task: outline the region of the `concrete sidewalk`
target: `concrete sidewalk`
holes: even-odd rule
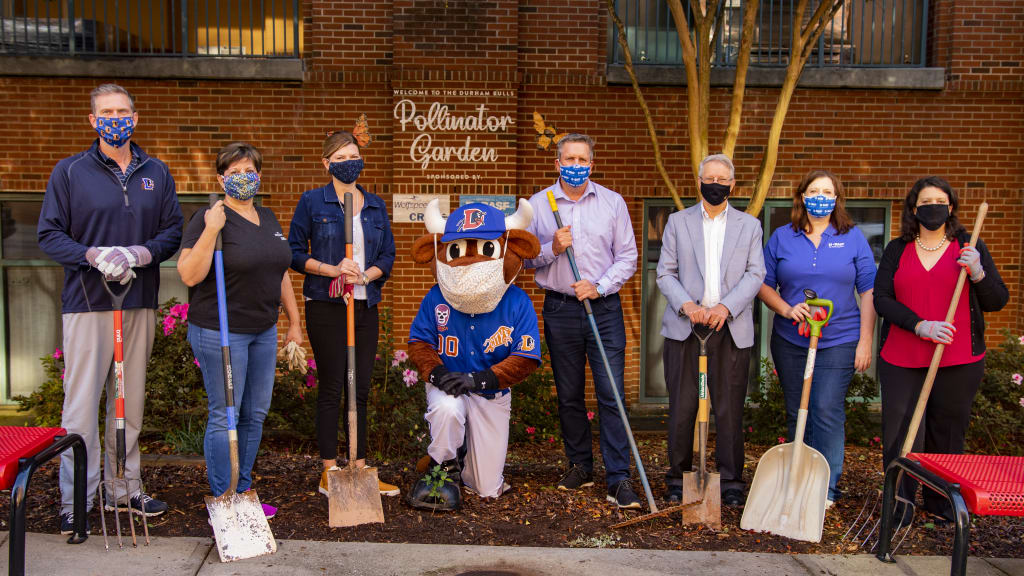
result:
[[[134,575],[143,576],[325,575],[532,576],[646,576],[668,574],[799,576],[836,576],[850,574],[869,574],[873,576],[941,576],[949,571],[948,557],[898,557],[897,564],[883,564],[870,555],[830,556],[616,549],[546,548],[332,542],[280,540],[277,554],[228,564],[220,563],[212,538],[154,537],[149,547],[104,550],[102,535],[92,535],[86,543],[74,547],[65,543],[66,537],[46,534],[28,534],[26,556],[28,575]],[[971,576],[1024,576],[1024,559],[969,559],[968,571]],[[0,572],[7,573],[9,551],[8,532],[0,533]]]

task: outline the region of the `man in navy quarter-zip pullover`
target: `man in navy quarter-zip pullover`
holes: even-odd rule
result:
[[[48,182],[37,229],[40,248],[65,269],[62,293],[62,326],[65,367],[62,427],[85,438],[88,456],[87,510],[92,507],[100,478],[98,420],[98,402],[105,386],[107,391],[105,477],[113,479],[115,467],[114,382],[113,356],[114,346],[112,302],[102,283],[109,282],[117,290],[131,283],[123,304],[123,329],[126,442],[125,478],[140,479],[138,436],[142,423],[146,366],[152,348],[159,286],[159,264],[175,254],[181,242],[183,222],[174,182],[165,163],[147,156],[131,139],[139,118],[130,92],[115,84],[103,84],[92,91],[89,121],[100,136],[88,150],[57,162]],[[135,482],[127,493],[106,493],[105,505],[153,516],[166,512],[166,504],[143,493]],[[73,457],[69,452],[62,455],[60,476],[61,506],[58,520],[62,535],[73,532]]]

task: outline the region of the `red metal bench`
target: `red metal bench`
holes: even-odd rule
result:
[[[881,561],[893,562],[890,541],[895,521],[894,506],[899,472],[903,471],[947,498],[953,506],[955,519],[955,531],[951,569],[951,576],[965,576],[969,545],[970,514],[981,515],[1024,516],[1024,457],[911,453],[892,462],[886,471],[883,495],[883,511],[878,551],[876,555]]]
[[[86,529],[86,500],[87,456],[84,441],[78,434],[68,434],[64,428],[51,428],[0,426],[0,490],[11,490],[10,515],[10,543],[9,576],[23,576],[25,567],[25,517],[26,495],[33,473],[42,465],[71,447],[74,454],[74,531],[67,543],[77,544],[85,541],[88,536]]]

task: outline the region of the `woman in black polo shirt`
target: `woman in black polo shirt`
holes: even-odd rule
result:
[[[212,493],[219,496],[228,489],[230,476],[229,451],[215,276],[211,269],[217,234],[222,236],[225,287],[237,425],[239,460],[238,492],[248,491],[252,482],[252,468],[258,452],[264,421],[270,406],[275,374],[279,307],[283,304],[289,320],[287,339],[301,344],[300,318],[287,270],[291,259],[286,237],[270,208],[254,205],[253,198],[259,189],[262,157],[256,147],[243,143],[232,143],[222,149],[217,158],[218,180],[225,191],[225,199],[195,214],[186,227],[177,268],[184,283],[190,287],[189,328],[188,337],[202,372],[207,393],[209,414],[204,441],[208,478]],[[269,519],[276,513],[276,508],[263,503],[264,511]]]

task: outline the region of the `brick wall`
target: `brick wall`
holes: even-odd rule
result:
[[[306,80],[302,82],[118,80],[137,95],[140,114],[137,143],[169,164],[182,195],[215,192],[214,156],[223,143],[246,139],[263,150],[265,200],[286,227],[301,192],[328,182],[319,155],[325,131],[351,127],[360,113],[367,115],[374,141],[363,153],[368,165],[360,181],[390,202],[394,193],[450,193],[455,207],[460,193],[513,193],[523,198],[554,182],[553,151],[537,149],[532,113],[539,110],[558,131],[585,131],[597,140],[594,180],[619,191],[627,200],[637,238],[641,242],[644,199],[667,196],[656,172],[643,118],[630,86],[606,85],[607,10],[603,2],[490,1],[363,2],[303,1]],[[893,232],[898,231],[899,201],[917,176],[944,174],[962,194],[968,223],[982,198],[993,205],[983,234],[1012,293],[1007,309],[987,316],[992,343],[1003,328],[1024,332],[1021,262],[1024,196],[1024,104],[1021,63],[1024,59],[1020,12],[1007,0],[934,4],[929,44],[930,64],[946,68],[948,81],[944,91],[856,90],[798,90],[783,133],[773,197],[786,198],[806,170],[829,167],[842,177],[850,197],[893,201]],[[42,193],[53,165],[61,158],[88,146],[93,138],[87,123],[88,93],[102,78],[0,77],[0,193]],[[426,171],[410,158],[409,149],[418,132],[394,119],[394,107],[406,94],[422,92],[411,98],[420,110],[439,100],[457,115],[473,113],[483,104],[490,115],[511,115],[517,122],[508,131],[470,134],[475,145],[493,148],[499,156],[496,162],[433,161]],[[643,89],[656,123],[669,173],[693,203],[686,133],[686,100],[682,88],[648,86]],[[415,265],[408,256],[413,241],[426,232],[421,224],[395,223],[398,259],[383,304],[394,307],[395,340],[402,343],[420,299],[432,283],[428,268]],[[775,105],[776,89],[749,88],[736,158],[739,196],[749,195]],[[634,401],[639,395],[641,275],[637,274],[622,290],[627,332],[627,396]],[[716,88],[710,122],[713,149],[725,130],[729,91]],[[467,133],[436,133],[434,146],[459,146]],[[430,178],[441,173],[462,173],[478,179],[456,184]],[[541,296],[528,272],[518,280],[540,305]]]

